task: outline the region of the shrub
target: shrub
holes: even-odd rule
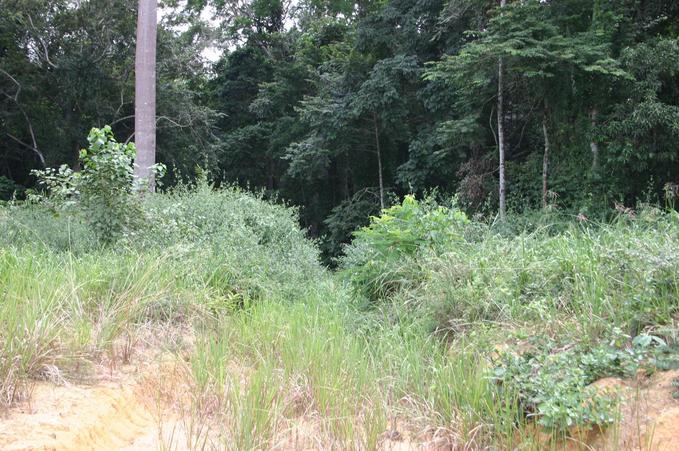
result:
[[[355,232],[355,238],[369,243],[376,252],[386,258],[415,254],[420,249],[427,248],[440,251],[446,248],[451,242],[459,240],[462,236],[461,227],[469,222],[466,216],[462,211],[452,208],[448,208],[438,205],[430,198],[419,203],[411,194],[404,198],[402,203],[384,210],[380,216],[371,218],[371,224]]]
[[[23,186],[17,184],[12,180],[4,176],[0,176],[0,201],[4,200],[7,201],[15,197],[23,197],[25,191]]]
[[[540,425],[563,433],[574,426],[589,428],[593,425],[607,426],[615,421],[615,401],[612,397],[613,393],[599,393],[591,384],[599,379],[612,376],[621,377],[631,377],[642,367],[648,375],[658,369],[669,369],[679,367],[679,355],[659,337],[643,334],[631,339],[615,326],[609,333],[609,340],[595,345],[569,343],[563,344],[544,336],[532,337],[530,349],[520,354],[513,352],[504,352],[500,355],[499,363],[494,369],[494,378],[500,390],[508,390],[519,395],[519,402],[525,414],[535,419]]]
[[[418,283],[423,276],[418,268],[417,256],[432,253],[436,255],[442,253],[453,243],[464,241],[464,226],[470,222],[463,212],[454,207],[446,207],[439,205],[430,197],[420,202],[410,195],[405,197],[402,203],[383,210],[380,216],[372,217],[369,225],[355,232],[354,242],[346,248],[346,255],[342,260],[342,265],[353,286],[373,302],[388,295],[406,283]]]
[[[42,201],[56,211],[68,212],[81,214],[90,225],[97,238],[104,244],[109,244],[117,240],[142,220],[142,214],[135,184],[133,165],[135,154],[135,147],[133,143],[124,144],[116,142],[110,127],[106,126],[102,129],[93,128],[88,137],[89,148],[81,150],[79,156],[82,166],[81,172],[75,172],[64,164],[57,170],[50,168],[31,172],[38,178],[39,183],[47,190],[47,196],[33,196],[33,199]],[[160,173],[164,170],[161,165],[156,165],[153,170]],[[137,181],[137,189],[146,181]]]
[[[231,187],[216,188],[203,177],[194,186],[181,185],[164,193],[146,196],[143,205],[146,217],[144,226],[122,240],[127,246],[140,249],[160,249],[174,252],[183,260],[192,262],[191,272],[198,275],[215,290],[229,296],[237,293],[238,302],[247,302],[274,291],[292,298],[306,282],[319,277],[321,270],[316,245],[308,240],[298,225],[298,213],[295,209],[264,200],[262,196]]]
[[[502,356],[502,363],[495,370],[494,375],[500,388],[519,394],[519,399],[525,415],[536,420],[542,426],[564,433],[573,426],[588,427],[595,425],[607,426],[615,421],[615,404],[613,399],[608,396],[599,394],[589,384],[598,378],[608,375],[606,371],[592,372],[587,365],[595,362],[607,369],[618,359],[618,352],[610,349],[603,353],[603,360],[597,361],[595,351],[590,353],[574,350],[551,352],[551,346],[548,350],[544,348],[518,355],[507,353]]]

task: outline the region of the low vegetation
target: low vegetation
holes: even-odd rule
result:
[[[677,344],[679,301],[679,216],[647,205],[638,211],[624,210],[612,223],[598,224],[559,216],[556,212],[495,224],[469,219],[454,203],[408,196],[359,230],[332,273],[319,263],[319,249],[297,226],[297,211],[236,188],[215,189],[204,177],[194,185],[184,185],[160,194],[131,195],[127,189],[109,191],[114,208],[91,202],[87,182],[118,184],[118,178],[108,176],[112,160],[104,154],[105,164],[91,164],[82,174],[42,172],[48,190],[24,203],[8,203],[0,208],[0,396],[3,409],[30,395],[32,380],[47,379],[56,382],[81,379],[98,361],[134,361],[134,346],[142,329],[159,325],[185,331],[195,338],[190,344],[166,347],[186,367],[191,399],[185,407],[195,448],[258,449],[286,445],[376,449],[393,439],[493,449],[545,448],[545,433],[552,443],[589,427],[610,427],[619,420],[616,398],[589,385],[606,376],[630,377],[679,367]],[[110,135],[94,130],[90,150],[117,146]],[[115,209],[117,220],[106,222],[94,209]],[[300,424],[313,431],[300,440]],[[97,152],[82,152],[83,160]]]

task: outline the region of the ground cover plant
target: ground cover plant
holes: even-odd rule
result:
[[[64,198],[74,209],[54,208],[55,197],[23,203],[10,202],[0,208],[0,400],[3,410],[30,396],[32,382],[46,379],[54,382],[83,380],[101,360],[134,361],[134,344],[143,329],[159,325],[190,331],[195,340],[183,348],[166,347],[186,369],[190,398],[182,413],[191,420],[192,448],[256,449],[282,447],[377,449],[399,440],[445,446],[498,449],[559,447],[558,442],[590,428],[614,428],[619,419],[618,397],[598,391],[590,384],[606,376],[627,378],[678,367],[677,322],[679,303],[679,219],[676,213],[649,207],[604,224],[544,216],[536,227],[498,225],[470,219],[452,203],[408,196],[357,231],[335,273],[320,265],[318,248],[297,225],[297,211],[237,188],[215,188],[205,179],[161,193],[130,198],[140,216],[106,237],[84,213],[90,207],[71,192]]]

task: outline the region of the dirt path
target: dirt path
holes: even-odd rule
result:
[[[34,388],[30,402],[26,402],[14,408],[6,419],[0,420],[0,450],[72,450],[105,449],[143,450],[158,449],[160,443],[159,420],[139,398],[126,377],[118,381],[99,382],[93,386],[78,386],[74,385],[58,386],[45,382],[38,383]]]

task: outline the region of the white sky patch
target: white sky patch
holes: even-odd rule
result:
[[[214,63],[218,61],[223,54],[223,50],[216,45],[210,45],[201,52],[201,56],[209,63]],[[201,11],[200,18],[210,26],[215,28],[219,26],[220,22],[215,17],[215,10],[210,4]],[[175,11],[180,11],[186,7],[186,1],[182,1],[176,8],[164,7],[160,7],[158,10],[158,23],[160,23]],[[188,30],[188,24],[180,24],[171,28],[179,34]]]

